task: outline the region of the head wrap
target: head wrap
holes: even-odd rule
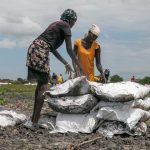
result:
[[[85,39],[88,35],[88,33],[85,33],[84,36]]]
[[[94,35],[99,36],[100,32],[100,31],[99,27],[95,24],[92,24],[92,26],[89,31],[91,31]]]
[[[66,9],[68,10],[65,10],[62,14],[60,19],[69,23],[72,19],[73,20],[76,21],[77,19],[77,15],[75,11],[71,9]]]

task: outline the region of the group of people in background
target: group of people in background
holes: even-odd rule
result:
[[[51,86],[55,86],[57,84],[62,84],[64,81],[62,74],[61,73],[58,77],[56,73],[54,73],[50,76],[50,80]]]
[[[51,86],[55,86],[55,85],[64,83],[66,80],[64,80],[62,74],[57,75],[56,73],[52,73],[54,74],[50,75],[50,79],[49,79]],[[108,82],[110,74],[110,70],[109,69],[105,69],[104,71],[104,75],[106,80],[106,82]],[[94,78],[93,81],[97,82],[101,82],[102,84],[103,80],[103,76],[99,75],[100,76],[95,76],[94,74]],[[72,79],[73,78],[69,76],[68,79]]]
[[[28,67],[28,75],[27,80],[37,80],[37,86],[35,92],[35,100],[33,112],[31,119],[31,123],[27,127],[34,130],[38,128],[38,122],[40,115],[41,110],[43,105],[44,99],[43,93],[48,89],[48,85],[50,70],[49,57],[49,53],[51,53],[62,63],[63,63],[67,73],[68,73],[70,77],[74,70],[76,77],[84,75],[90,81],[94,81],[94,59],[96,62],[96,66],[104,83],[107,83],[106,77],[104,73],[104,70],[101,64],[101,47],[97,39],[100,34],[100,28],[96,24],[92,24],[87,31],[83,37],[75,40],[74,44],[74,48],[72,48],[72,44],[71,35],[72,37],[71,29],[74,25],[77,20],[77,15],[75,11],[71,9],[66,9],[62,14],[59,20],[52,23],[48,26],[46,30],[35,39],[31,44],[28,49],[26,66]],[[71,66],[60,54],[57,49],[62,45],[65,40],[66,50],[71,59],[73,64],[73,69]],[[53,84],[56,84],[57,80],[55,74],[54,77]]]

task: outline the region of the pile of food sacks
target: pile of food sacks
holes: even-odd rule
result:
[[[46,121],[47,125],[53,126],[53,130],[49,133],[54,133],[58,132],[65,133],[65,132],[86,133],[98,132],[106,136],[111,137],[115,134],[121,134],[126,133],[132,135],[141,135],[146,133],[147,127],[145,122],[150,118],[150,97],[146,97],[150,91],[150,87],[146,86],[133,82],[128,81],[124,82],[112,83],[105,84],[87,81],[86,77],[82,76],[74,79],[69,80],[62,84],[52,87],[44,93],[45,97],[45,101],[47,101],[50,107],[58,113],[56,116],[55,121],[50,119]]]

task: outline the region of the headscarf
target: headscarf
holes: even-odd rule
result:
[[[77,19],[77,15],[75,11],[71,9],[66,9],[68,10],[65,10],[62,14],[60,19],[69,23],[72,19],[73,20],[76,21]]]
[[[92,26],[89,31],[91,31],[94,35],[99,36],[100,32],[100,28],[95,24],[92,24]]]

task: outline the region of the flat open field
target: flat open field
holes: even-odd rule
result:
[[[117,135],[112,138],[107,138],[98,133],[86,134],[74,134],[70,133],[64,134],[50,134],[48,130],[44,129],[39,129],[38,131],[34,132],[26,129],[21,125],[13,127],[0,128],[0,150],[58,150],[72,150],[76,149],[83,150],[135,150],[150,150],[150,121],[147,122],[148,128],[147,133],[143,136],[134,136],[136,137],[125,135]],[[21,84],[15,85],[0,85],[0,104],[8,108],[20,111],[25,114],[29,116],[32,114],[32,111],[34,99],[34,94],[35,86],[29,86]],[[42,110],[42,114],[52,111],[45,102]]]

